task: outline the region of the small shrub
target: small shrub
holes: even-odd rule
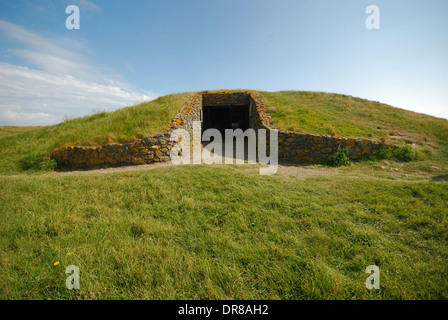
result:
[[[396,160],[404,162],[408,162],[416,160],[418,158],[416,150],[409,145],[407,145],[403,147],[398,147],[393,149],[393,156]]]
[[[369,155],[368,155],[366,160],[372,161],[389,160],[393,157],[393,150],[390,148],[386,148],[388,149],[381,149],[376,151]]]
[[[422,149],[415,149],[416,155],[416,160],[420,161],[423,160],[429,159],[433,156],[433,152],[432,149],[428,148],[424,148]]]
[[[402,162],[407,162],[419,160],[423,160],[431,157],[432,153],[431,149],[423,149],[421,150],[413,148],[409,145],[401,147],[396,147],[378,150],[367,156],[361,158],[360,161],[373,161],[390,160],[394,160]]]
[[[341,148],[341,146],[338,146],[338,148],[336,152],[325,160],[325,164],[329,166],[337,167],[342,166],[346,166],[350,164],[351,162],[348,156],[348,150],[345,148]]]
[[[20,164],[22,170],[30,170],[37,171],[52,170],[56,169],[57,165],[57,164],[56,160],[52,159],[47,156],[40,154],[33,154],[25,157],[21,159]]]

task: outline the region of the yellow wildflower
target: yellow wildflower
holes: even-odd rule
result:
[[[56,266],[60,264],[60,263],[61,262],[57,261],[52,265]]]

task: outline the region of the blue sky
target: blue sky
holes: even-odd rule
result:
[[[81,116],[104,110],[108,111],[170,93],[221,88],[231,89],[240,88],[272,91],[287,90],[308,90],[341,93],[387,103],[397,107],[448,118],[448,1],[444,0],[380,0],[199,0],[148,0],[0,0],[0,125],[41,125],[57,123],[64,117]],[[80,30],[67,30],[65,7],[73,4],[80,8]],[[367,5],[377,5],[380,10],[380,30],[368,30],[364,24],[368,16],[365,12]]]

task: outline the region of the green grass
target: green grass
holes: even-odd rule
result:
[[[45,168],[52,167],[45,157],[56,147],[71,145],[91,145],[126,141],[165,130],[178,110],[193,93],[170,95],[133,107],[66,121],[58,125],[43,127],[0,127],[0,299],[447,299],[448,285],[448,184],[447,121],[394,108],[374,102],[334,94],[305,92],[260,93],[270,107],[275,126],[292,130],[382,139],[399,144],[414,143],[421,146],[417,153],[405,147],[392,154],[378,154],[343,167],[333,168],[319,165],[281,167],[276,176],[259,176],[258,166],[207,166],[203,165],[159,167],[147,170],[61,173],[25,170],[27,166]],[[65,266],[76,264],[81,269],[81,289],[70,291],[65,288]],[[365,288],[365,268],[373,264],[380,267],[382,289],[370,291]],[[397,157],[415,158],[419,161],[396,162]]]
[[[376,102],[348,96],[331,93],[295,91],[282,91],[280,92],[261,92],[260,94],[271,109],[270,112],[275,126],[289,130],[325,134],[337,135],[345,137],[361,137],[377,139],[396,144],[410,144],[414,143],[421,146],[437,147],[448,142],[448,120],[438,118],[397,108]]]
[[[0,240],[1,246],[0,299],[448,299],[448,225],[446,204],[448,200],[447,182],[430,182],[430,177],[440,174],[445,168],[429,169],[426,163],[400,163],[384,169],[367,165],[358,165],[334,169],[318,166],[305,168],[283,167],[276,176],[259,176],[257,166],[183,166],[125,172],[57,174],[35,176],[23,175],[0,177]],[[68,291],[65,287],[65,266],[76,264],[81,269],[81,290]],[[370,291],[365,288],[365,267],[374,264],[380,267],[382,289]]]
[[[13,131],[7,127],[1,127],[0,134],[0,174],[18,173],[23,171],[21,163],[29,157],[33,157],[37,154],[47,156],[57,147],[76,145],[99,145],[116,142],[121,143],[157,133],[163,132],[168,128],[171,121],[179,110],[192,94],[187,93],[164,96],[150,102],[146,102],[132,107],[123,108],[113,112],[104,112],[85,117],[68,120],[56,125],[35,128],[31,130]]]
[[[41,128],[40,126],[0,126],[0,138],[7,137],[7,136],[16,135],[25,132]]]

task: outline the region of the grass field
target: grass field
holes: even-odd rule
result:
[[[17,135],[25,132],[35,130],[41,128],[40,126],[0,126],[0,138]]]
[[[259,176],[257,166],[188,166],[105,173],[60,173],[35,176],[23,175],[1,177],[0,241],[1,245],[0,298],[19,299],[328,299],[446,299],[448,290],[448,223],[447,216],[448,188],[446,182],[431,181],[431,178],[447,172],[447,167],[431,168],[425,162],[383,165],[359,164],[350,167],[330,169],[322,166],[300,167],[282,167],[276,176]],[[76,264],[81,269],[81,290],[68,291],[65,287],[65,266]],[[379,266],[381,274],[381,290],[368,291],[365,286],[365,267],[374,264]]]
[[[21,159],[31,154],[50,152],[56,146],[75,144],[98,144],[116,141],[120,142],[162,130],[192,93],[170,95],[138,106],[66,121],[55,126],[33,128],[1,127],[0,133],[0,299],[448,299],[448,162],[447,143],[448,121],[388,107],[377,103],[344,96],[323,93],[285,92],[274,93],[260,92],[270,108],[275,125],[288,129],[352,136],[372,137],[402,144],[411,142],[432,150],[424,160],[407,162],[387,161],[360,161],[346,167],[333,168],[321,165],[304,166],[282,165],[275,176],[259,176],[259,165],[226,165],[156,166],[76,172],[23,171],[19,164]],[[65,266],[76,264],[81,270],[81,290],[67,290],[65,286]],[[381,289],[369,291],[365,288],[366,268],[370,265],[380,266]]]

